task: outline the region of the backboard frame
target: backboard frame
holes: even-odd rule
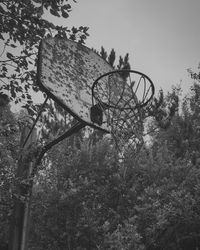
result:
[[[91,92],[92,85],[96,78],[100,77],[101,75],[113,70],[112,66],[99,55],[94,51],[82,44],[67,39],[48,37],[50,38],[44,38],[41,42],[39,46],[38,58],[37,73],[37,83],[40,89],[46,93],[48,97],[52,99],[57,103],[65,110],[74,117],[78,121],[83,123],[96,129],[100,129],[102,131],[106,133],[110,133],[109,129],[105,126],[106,127],[99,126],[91,121],[87,121],[81,118],[72,108],[68,106],[57,96],[53,93],[51,91],[44,82],[43,75],[43,70],[42,68],[44,63],[44,59],[43,56],[45,43],[49,43],[47,42],[53,39],[55,43],[61,42],[61,43],[66,41],[78,49],[76,50],[82,50],[84,54],[85,53],[89,53],[93,56],[94,56],[95,60],[98,61],[97,65],[99,64],[103,64],[102,68],[106,68],[103,72],[99,72],[91,82],[90,91],[91,98],[90,103],[91,101],[90,106],[88,109],[88,113],[90,113],[90,108],[92,105],[92,90]],[[95,66],[93,70],[95,73]],[[57,48],[53,47],[52,50]],[[93,61],[92,64],[96,64]]]

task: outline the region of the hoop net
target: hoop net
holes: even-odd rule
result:
[[[101,109],[105,118],[102,122],[106,122],[110,130],[112,136],[117,147],[123,155],[126,152],[132,152],[136,150],[137,146],[143,142],[143,134],[144,126],[143,122],[145,117],[145,113],[144,108],[149,102],[152,98],[154,94],[154,86],[150,78],[142,73],[136,71],[128,70],[120,70],[107,73],[98,78],[94,83],[92,89],[92,100],[93,106],[96,105],[100,109]]]

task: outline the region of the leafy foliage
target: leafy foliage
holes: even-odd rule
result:
[[[56,35],[60,37],[67,37],[73,40],[77,40],[82,43],[83,43],[88,34],[87,32],[88,28],[82,26],[78,28],[73,27],[71,30],[66,27],[55,25],[46,19],[45,16],[52,15],[56,17],[68,18],[70,12],[72,8],[68,1],[60,0],[51,1],[47,0],[29,0],[25,1],[15,0],[16,1],[3,0],[0,4],[0,37],[2,50],[0,53],[0,66],[1,72],[0,76],[1,86],[0,90],[5,89],[10,92],[10,98],[16,103],[22,102],[22,103],[31,113],[32,98],[29,90],[38,91],[36,80],[37,52],[40,40],[47,35]],[[36,106],[32,106],[33,110]]]
[[[129,54],[127,53],[124,57],[120,56],[118,61],[116,65],[116,53],[114,49],[111,49],[110,54],[109,52],[109,56],[108,54],[102,45],[100,52],[98,52],[95,50],[101,57],[105,60],[115,69],[115,68],[119,70],[122,69],[130,69],[131,67],[130,68],[129,58]]]
[[[163,96],[162,106],[164,119],[170,114],[170,124],[165,127],[159,126],[152,135],[152,141],[150,145],[144,146],[138,155],[126,157],[124,161],[120,161],[117,154],[108,139],[100,137],[87,136],[83,134],[76,139],[64,141],[49,154],[37,179],[37,183],[34,188],[34,199],[32,213],[32,225],[31,232],[32,237],[29,243],[31,249],[56,249],[142,249],[154,250],[161,249],[196,249],[199,245],[199,218],[200,220],[199,199],[200,176],[198,157],[194,163],[192,151],[198,152],[198,141],[194,144],[194,138],[198,138],[198,133],[187,131],[189,122],[194,130],[197,122],[198,109],[190,107],[197,91],[192,90],[191,96],[184,99],[181,109],[177,91],[173,90],[167,96]],[[174,100],[176,111],[169,113]],[[185,146],[186,139],[192,148]],[[37,246],[33,243],[37,241]],[[182,142],[178,143],[179,138]],[[41,206],[37,207],[40,202]]]
[[[131,235],[133,232],[139,243],[140,239],[136,232],[133,221],[125,221],[127,214],[123,214],[127,208],[123,207],[127,204],[122,196],[125,192],[124,181],[120,177],[119,172],[119,166],[117,163],[117,156],[110,146],[109,142],[106,140],[101,141],[94,146],[88,138],[81,145],[81,149],[67,147],[62,145],[55,151],[51,153],[50,157],[53,164],[35,188],[36,196],[41,201],[41,195],[45,195],[45,193],[50,193],[54,196],[43,198],[44,204],[41,211],[33,210],[37,214],[33,214],[34,222],[34,228],[38,226],[38,222],[41,221],[40,215],[44,213],[47,221],[43,218],[43,223],[39,225],[44,228],[45,235],[38,234],[34,229],[34,237],[31,242],[37,242],[37,248],[41,243],[41,247],[45,242],[49,242],[49,249],[55,249],[55,245],[61,249],[67,246],[68,249],[105,249],[106,246],[109,249],[116,249],[115,247],[120,241],[117,235],[120,234],[125,240],[119,244],[127,247],[133,243]],[[55,162],[55,155],[59,154],[60,162]],[[50,213],[58,215],[49,220]],[[128,231],[130,236],[125,236]],[[52,225],[54,224],[56,219],[56,227]],[[52,238],[47,238],[49,234]],[[48,177],[50,173],[51,178]]]
[[[83,131],[60,143],[47,154],[42,163],[34,182],[29,248],[42,250],[59,249],[78,250],[83,249],[155,250],[166,249],[195,250],[199,248],[200,236],[200,186],[199,119],[199,108],[200,100],[199,73],[191,75],[194,81],[190,95],[185,97],[181,105],[180,100],[180,89],[174,88],[166,96],[162,91],[149,109],[144,111],[155,117],[150,123],[151,134],[151,143],[143,146],[141,150],[134,155],[126,155],[122,162],[111,141],[98,132]],[[42,1],[38,0],[30,1],[9,1],[3,0],[0,5],[1,40],[5,46],[1,55],[1,80],[4,89],[9,90],[11,94],[11,98],[17,102],[25,98],[30,102],[25,102],[30,108],[31,102],[29,94],[30,89],[37,90],[35,83],[35,63],[37,46],[41,38],[52,33],[63,37],[67,36],[71,39],[78,39],[83,42],[87,33],[87,28],[83,27],[71,29],[55,26],[44,18],[44,14],[48,12],[56,17],[67,18],[72,6],[66,1]],[[12,188],[19,141],[19,123],[10,111],[7,97],[1,93],[0,98],[0,222],[1,226],[0,239],[1,243],[8,243],[8,223],[13,204],[13,197]],[[48,106],[45,114],[42,119],[46,126],[42,131],[43,141],[47,141],[73,124],[74,120],[69,117],[55,105]],[[128,53],[124,58],[120,58],[117,66],[115,51],[111,51],[109,55],[102,46],[100,55],[116,68],[129,68]],[[54,111],[59,110],[62,118]]]
[[[15,169],[17,156],[19,147],[18,143],[19,139],[19,128],[16,120],[13,114],[11,113],[9,104],[8,103],[8,96],[0,94],[0,99],[0,222],[1,226],[0,239],[0,248],[3,247],[3,243],[6,246],[9,228],[10,217],[13,205],[13,184],[15,173]]]
[[[32,216],[31,221],[29,249],[106,249],[135,249],[146,250],[169,249],[192,250],[200,247],[199,242],[200,201],[199,197],[200,189],[200,178],[198,136],[196,125],[199,121],[198,117],[198,90],[199,86],[196,82],[191,91],[191,95],[185,98],[181,107],[180,102],[176,103],[177,110],[170,120],[170,125],[164,128],[160,126],[152,135],[151,144],[144,146],[137,155],[127,157],[121,161],[109,138],[97,137],[93,134],[81,133],[72,137],[68,140],[62,142],[50,151],[42,163],[34,185],[32,207],[31,212]],[[8,173],[9,165],[2,163],[2,178],[3,188],[1,194],[10,209],[1,213],[1,221],[3,228],[1,235],[2,242],[7,242],[9,212],[12,206],[12,200],[9,195],[9,188],[13,179],[12,173],[9,183]],[[173,90],[166,96],[162,96],[165,101],[161,108],[169,113],[171,100],[178,100]],[[12,159],[15,159],[15,151],[6,151],[2,149],[5,154],[4,163],[8,160],[7,156],[12,152]],[[11,133],[8,137],[0,134],[5,146],[9,138],[15,135]],[[68,126],[68,124],[54,117],[61,127]],[[9,117],[8,110],[2,119],[7,121]],[[7,128],[6,122],[2,125],[3,131]],[[14,121],[12,115],[10,121]],[[55,134],[57,130],[55,123]]]

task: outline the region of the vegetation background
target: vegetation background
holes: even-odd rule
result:
[[[199,72],[189,71],[193,83],[190,92],[187,96],[181,98],[181,88],[175,87],[165,95],[161,90],[159,96],[155,97],[150,107],[144,111],[150,116],[147,132],[150,138],[147,144],[144,140],[131,154],[126,154],[122,162],[111,140],[106,139],[99,131],[92,131],[88,134],[83,130],[60,143],[47,154],[40,165],[34,178],[30,229],[28,249],[34,250],[61,250],[65,249],[70,250],[116,249],[123,250],[185,250],[200,249],[200,150],[200,81]],[[23,126],[27,125],[37,113],[41,105],[33,102],[31,93],[39,91],[36,82],[36,74],[37,52],[39,42],[44,36],[51,34],[72,39],[83,43],[88,35],[88,27],[71,28],[56,26],[43,18],[44,11],[49,11],[53,16],[68,18],[71,8],[69,1],[49,0],[29,0],[25,1],[15,0],[11,1],[3,0],[0,4],[0,36],[2,47],[0,58],[1,71],[0,76],[1,85],[0,104],[0,242],[0,249],[6,249],[9,241],[9,233],[10,219],[13,212],[13,205],[16,198],[22,201],[27,197],[18,197],[16,191],[16,172],[18,156],[20,151],[20,134]],[[47,142],[70,127],[75,120],[54,103],[50,101],[38,125],[42,126],[40,144]],[[114,49],[109,53],[102,47],[100,55],[115,67],[128,68],[129,64],[128,54],[116,60]],[[20,103],[24,111],[17,114],[12,113],[10,109],[13,104]]]

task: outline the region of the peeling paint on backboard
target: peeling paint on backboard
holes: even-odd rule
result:
[[[59,103],[78,119],[83,121],[93,126],[97,127],[99,125],[92,123],[90,117],[90,109],[92,105],[91,87],[94,81],[100,76],[105,73],[112,71],[113,69],[106,61],[93,51],[85,46],[67,39],[51,38],[45,38],[41,43],[39,53],[38,76],[39,83],[42,88],[51,95],[52,98]],[[100,128],[107,131],[108,129],[106,122],[104,122]]]

